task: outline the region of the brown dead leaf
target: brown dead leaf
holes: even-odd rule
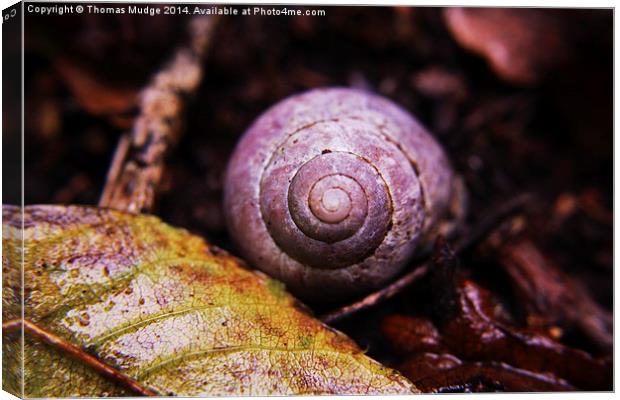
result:
[[[551,391],[575,391],[574,387],[565,381],[550,374],[537,373],[513,367],[505,363],[489,362],[464,362],[452,355],[446,354],[423,353],[410,358],[399,366],[399,370],[409,378],[424,392],[473,392],[506,391],[546,392]]]
[[[484,57],[489,63],[494,72],[503,79],[516,84],[536,84],[552,69],[567,61],[569,50],[562,19],[558,18],[552,10],[525,8],[516,9],[506,8],[444,8],[443,13],[445,22],[457,42],[465,48]]]
[[[124,121],[120,117],[130,111],[132,108],[137,106],[138,94],[139,89],[126,86],[120,87],[96,78],[91,71],[88,71],[73,61],[65,57],[57,57],[54,63],[56,70],[68,87],[75,98],[76,102],[87,112],[97,116],[113,117],[113,121]]]

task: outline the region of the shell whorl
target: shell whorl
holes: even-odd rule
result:
[[[314,299],[323,295],[339,297],[377,287],[398,273],[415,251],[419,243],[445,211],[451,194],[452,172],[443,151],[429,134],[406,112],[391,102],[378,96],[351,89],[317,89],[282,101],[263,114],[244,135],[230,161],[225,182],[225,210],[230,232],[242,254],[256,267],[287,283],[290,289],[301,297]]]
[[[362,260],[380,244],[388,230],[392,212],[392,207],[388,189],[379,172],[369,163],[357,155],[345,152],[329,152],[314,157],[300,166],[290,180],[287,176],[279,176],[284,170],[271,170],[262,178],[260,199],[262,215],[274,240],[285,253],[300,262],[318,268],[328,269],[346,267]]]

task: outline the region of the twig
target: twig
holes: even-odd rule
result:
[[[103,207],[109,207],[136,213],[150,211],[154,205],[156,190],[163,174],[164,162],[170,147],[178,141],[182,125],[182,117],[187,97],[195,92],[202,80],[202,62],[206,54],[218,17],[208,16],[200,16],[192,19],[189,25],[189,43],[177,50],[175,54],[165,68],[154,76],[149,84],[141,93],[140,106],[140,113],[136,120],[132,131],[121,138],[116,150],[99,203]]]
[[[499,206],[482,219],[466,233],[462,237],[454,246],[454,252],[458,254],[468,250],[486,238],[490,232],[494,230],[500,224],[509,217],[519,212],[532,202],[534,198],[533,194],[524,193],[509,200]]]
[[[411,284],[425,276],[429,270],[430,265],[427,261],[423,263],[388,286],[373,293],[356,302],[344,306],[322,315],[319,320],[329,324],[336,322],[353,315],[363,310],[376,305],[393,297]],[[475,226],[454,245],[454,253],[459,254],[469,249],[485,237],[504,220],[508,217],[523,209],[523,207],[531,201],[532,196],[528,194],[523,194],[512,199],[501,205]]]
[[[24,331],[36,337],[46,343],[71,356],[92,368],[98,373],[104,377],[113,381],[139,395],[148,396],[158,396],[159,394],[149,389],[144,387],[138,382],[132,378],[115,369],[62,338],[27,320],[16,319],[2,324],[3,333],[17,330],[23,327]]]
[[[429,268],[429,264],[423,264],[405,275],[390,285],[365,297],[361,300],[327,313],[320,317],[321,321],[330,324],[338,321],[354,314],[364,309],[368,308],[391,298],[402,291],[406,287],[427,274]]]

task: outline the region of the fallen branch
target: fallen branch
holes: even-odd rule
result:
[[[171,145],[178,142],[182,126],[182,115],[185,108],[186,98],[195,92],[202,79],[202,62],[207,52],[217,20],[214,16],[200,16],[192,19],[189,24],[189,43],[177,50],[169,63],[155,75],[149,84],[141,93],[140,110],[132,131],[121,138],[114,155],[113,159],[99,203],[100,207],[108,207],[136,213],[150,211],[154,204],[157,189],[163,174],[165,158]]]

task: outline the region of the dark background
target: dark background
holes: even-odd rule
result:
[[[155,214],[168,223],[188,229],[235,253],[226,233],[221,208],[222,176],[228,158],[241,134],[261,112],[288,95],[320,86],[354,86],[380,93],[405,107],[433,132],[446,149],[457,172],[464,176],[470,195],[470,223],[480,220],[496,205],[527,192],[535,195],[536,201],[518,221],[519,231],[564,273],[581,282],[600,306],[611,311],[613,292],[613,184],[613,10],[556,10],[550,9],[486,10],[450,17],[442,8],[369,7],[325,7],[326,17],[225,17],[218,27],[205,64],[205,78],[185,117],[184,135],[168,161]],[[185,38],[186,17],[166,16],[157,17],[98,15],[26,16],[25,56],[25,203],[97,204],[119,135],[129,130],[137,109],[135,96]],[[379,360],[393,366],[402,360],[402,354],[378,328],[395,312],[414,316],[423,312],[426,292],[415,285],[402,295],[337,325]],[[496,259],[484,251],[489,241],[481,249],[463,254],[460,261],[467,276],[491,290],[515,316],[515,325],[528,325]],[[609,356],[576,330],[563,325],[562,343],[602,356]],[[502,62],[488,43],[499,43],[506,51]],[[2,141],[13,140],[6,133]]]

